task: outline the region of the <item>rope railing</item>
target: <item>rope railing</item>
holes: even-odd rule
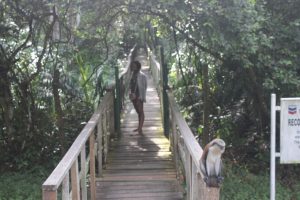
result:
[[[203,150],[195,138],[192,132],[187,123],[180,112],[179,107],[175,99],[171,90],[168,91],[168,98],[170,113],[169,121],[164,123],[170,123],[171,129],[169,135],[171,147],[175,162],[176,166],[177,174],[179,174],[179,170],[183,167],[186,182],[187,190],[186,188],[187,195],[186,199],[193,200],[218,200],[220,195],[220,188],[207,187],[206,183],[204,182],[202,173],[200,173],[200,160]],[[161,75],[161,64],[157,61],[155,56],[149,48],[147,50],[150,63],[150,67],[156,87],[160,91],[162,90]]]

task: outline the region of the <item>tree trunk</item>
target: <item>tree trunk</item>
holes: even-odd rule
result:
[[[202,145],[205,146],[209,141],[209,124],[210,126],[209,119],[210,112],[209,93],[209,81],[208,66],[209,65],[205,64],[203,66],[203,122],[204,126],[202,138]]]
[[[2,114],[4,122],[4,127],[3,127],[6,138],[6,142],[10,143],[13,131],[13,100],[11,90],[11,85],[10,80],[8,74],[8,68],[3,65],[5,64],[0,64],[0,102]]]
[[[63,111],[61,106],[61,102],[59,92],[59,82],[60,74],[59,70],[55,69],[53,75],[53,79],[52,86],[54,101],[55,111],[56,121],[56,125],[58,128],[58,134],[61,146],[61,150],[62,155],[64,155],[66,151],[65,152],[66,145],[65,136],[63,130],[64,121],[63,118]]]
[[[257,124],[257,128],[259,133],[263,133],[264,132],[263,130],[264,128],[267,124],[269,120],[267,107],[265,103],[263,90],[262,86],[258,83],[255,72],[253,68],[246,69],[246,71],[249,76],[248,76],[250,84],[249,82],[249,85],[253,86],[248,89],[252,92],[255,105],[256,108],[257,106],[257,113],[259,120]]]

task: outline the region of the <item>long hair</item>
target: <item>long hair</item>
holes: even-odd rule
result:
[[[131,63],[136,65],[138,70],[142,69],[141,68],[141,63],[138,61],[134,61]]]

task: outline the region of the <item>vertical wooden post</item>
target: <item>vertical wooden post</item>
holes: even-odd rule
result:
[[[109,114],[108,110],[109,109],[105,110],[104,115],[105,113],[105,120],[104,118],[105,126],[105,152],[106,158],[109,150],[109,143],[110,133],[109,118]]]
[[[102,159],[103,161],[102,154],[102,148],[103,150],[102,139],[102,113],[100,113],[99,122],[98,120],[97,127],[97,137],[98,143],[97,141],[98,149],[98,154],[97,152],[98,156],[98,177],[101,177],[102,175]]]
[[[68,174],[66,174],[62,184],[62,199],[65,200],[69,200],[70,198],[69,184],[70,184],[69,176],[69,172],[66,173]]]
[[[191,186],[191,157],[188,151],[186,146],[183,148],[185,148],[184,153],[185,151],[186,162],[186,166],[185,171],[186,177],[187,193],[187,199],[191,200],[191,188],[190,190]]]
[[[193,166],[193,160],[190,154],[189,156],[189,160],[188,158],[189,162],[189,187],[190,199],[194,200],[192,199],[194,199],[193,192],[193,169],[192,164]]]
[[[57,200],[57,191],[56,190],[52,191],[46,190],[43,189],[43,200]]]
[[[175,121],[174,123],[172,120],[173,118],[169,120],[170,122],[171,128],[169,136],[170,148],[169,147],[170,150],[173,154],[174,156],[174,136],[173,132],[174,134],[173,129]]]
[[[169,105],[167,92],[168,86],[168,72],[167,65],[164,60],[164,51],[163,46],[160,47],[161,59],[161,64],[162,82],[162,87],[163,109],[163,117],[164,133],[167,137],[169,134]]]
[[[197,173],[197,168],[194,162],[192,162],[192,167],[191,165],[192,172],[191,176],[193,177],[191,177],[192,181],[191,192],[193,199],[199,199],[198,190],[198,176],[201,175]]]
[[[81,170],[82,174],[81,179],[81,190],[82,188],[81,195],[81,199],[83,200],[87,200],[87,193],[86,176],[86,153],[85,144],[81,151]]]
[[[115,68],[115,107],[114,105],[115,113],[115,127],[118,137],[120,134],[120,114],[121,102],[120,91],[120,87],[119,70],[117,66]]]
[[[178,146],[178,138],[177,129],[174,117],[174,113],[172,111],[172,127],[173,143],[173,152],[175,163],[176,171],[176,175],[178,179],[179,177],[179,163]]]
[[[96,188],[95,171],[95,152],[94,148],[95,140],[94,134],[93,132],[90,136],[89,140],[90,152],[90,182],[91,196],[91,200],[96,200]]]
[[[76,159],[71,168],[71,177],[72,193],[72,200],[80,200],[80,194],[79,196],[80,192],[79,182],[78,169],[78,159]]]
[[[104,166],[106,163],[108,151],[108,134],[107,119],[107,113],[105,109],[102,113],[103,113],[102,124],[103,122],[103,135],[104,133],[103,137],[104,135],[103,140],[104,140],[103,143],[104,147],[103,145],[104,157]]]
[[[209,98],[209,77],[208,66],[207,64],[203,64],[203,101],[203,108],[204,106],[203,115],[203,122],[204,126],[203,131],[203,138],[202,145],[205,146],[209,141],[209,122],[210,108],[209,103],[210,105]]]

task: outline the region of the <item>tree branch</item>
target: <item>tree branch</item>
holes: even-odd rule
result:
[[[226,60],[217,52],[215,52],[202,45],[193,38],[186,33],[185,32],[185,31],[174,25],[170,19],[165,15],[161,13],[155,12],[150,9],[149,9],[139,8],[144,11],[142,14],[147,14],[157,16],[164,20],[169,26],[174,28],[176,30],[182,35],[183,35],[186,40],[191,43],[197,47],[201,50],[209,54],[215,58],[220,60],[222,61]],[[139,11],[134,11],[134,12],[138,13],[142,13]]]

